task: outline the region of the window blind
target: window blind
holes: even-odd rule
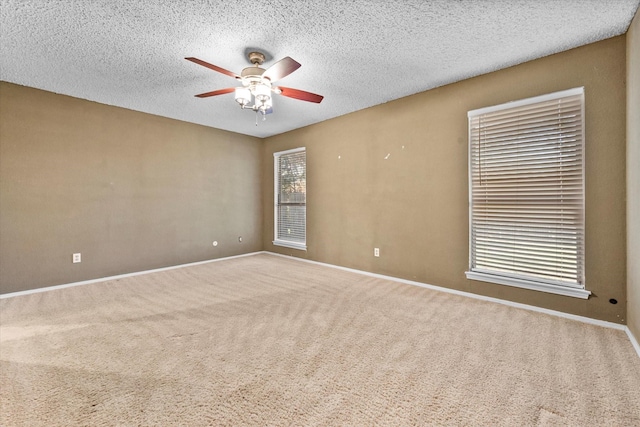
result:
[[[275,205],[275,242],[289,246],[305,248],[306,242],[306,150],[302,148],[274,154],[275,158],[275,165],[276,189],[275,194],[276,198]]]
[[[470,222],[470,271],[528,282],[537,282],[555,287],[571,287],[584,289],[584,92],[579,88],[496,107],[469,112]]]

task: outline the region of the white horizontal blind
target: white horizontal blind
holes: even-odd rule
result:
[[[306,242],[306,152],[303,148],[275,154],[276,188],[276,202],[275,241],[287,242],[303,246]]]
[[[584,288],[584,188],[583,161],[584,141],[583,126],[584,90],[580,88],[542,97],[469,113],[470,161],[470,220],[471,230],[470,265],[471,271],[560,286]]]

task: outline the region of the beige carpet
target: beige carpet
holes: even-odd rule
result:
[[[3,426],[219,425],[294,426],[340,425],[345,426],[461,425],[522,426],[551,425],[592,426],[640,426],[640,361],[624,332],[319,266],[263,254],[101,283],[0,300],[1,422]]]

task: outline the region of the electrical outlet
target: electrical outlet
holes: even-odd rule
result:
[[[72,262],[75,263],[80,263],[81,261],[81,253],[74,253],[72,257]]]
[[[374,248],[374,255],[375,257],[379,257],[380,256],[380,252],[379,248]]]

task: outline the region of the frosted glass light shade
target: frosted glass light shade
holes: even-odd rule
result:
[[[235,99],[239,104],[243,106],[248,105],[251,101],[251,92],[248,88],[242,87],[239,87],[235,88]]]
[[[254,95],[257,101],[264,103],[268,101],[271,97],[271,91],[269,87],[265,85],[261,84],[257,84],[254,90]]]

